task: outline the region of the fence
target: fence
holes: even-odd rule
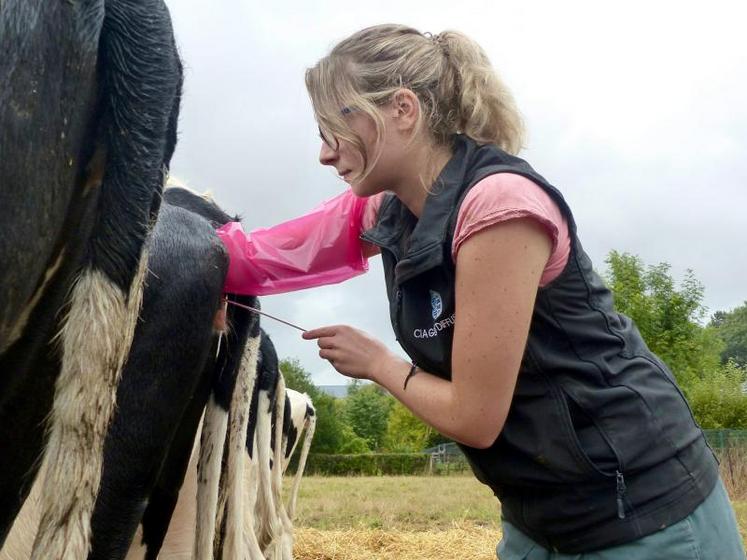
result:
[[[311,474],[328,475],[380,475],[384,474],[407,475],[418,475],[422,474],[443,475],[466,473],[470,471],[468,462],[461,450],[455,443],[445,443],[425,450],[419,453],[393,453],[389,454],[375,453],[355,455],[342,455],[310,454],[306,472]],[[747,495],[747,430],[703,430],[710,445],[720,458],[725,480],[731,480],[735,484],[741,479],[739,491],[740,495]],[[294,472],[295,463],[289,469]]]
[[[703,430],[710,445],[716,451],[722,451],[734,448],[747,448],[747,430],[722,429],[720,430]]]
[[[429,455],[428,474],[445,474],[460,473],[469,471],[469,465],[465,456],[459,447],[454,443],[445,443],[427,449],[422,452]]]
[[[454,443],[446,443],[424,450],[430,457],[428,472],[432,474],[447,474],[451,472],[463,472],[470,469],[466,458],[459,447]],[[712,449],[720,455],[724,455],[728,450],[743,451],[747,454],[747,430],[729,429],[711,430],[703,430],[707,440]],[[733,454],[729,454],[727,459],[731,460]]]

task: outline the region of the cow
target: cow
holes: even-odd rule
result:
[[[199,459],[198,504],[202,540],[195,544],[195,558],[213,558],[214,547],[225,557],[244,557],[244,540],[231,530],[231,523],[243,528],[242,489],[244,461],[249,410],[254,390],[260,333],[258,315],[236,306],[226,307],[222,293],[228,262],[227,254],[213,228],[237,218],[224,214],[212,201],[180,189],[166,189],[158,221],[148,242],[149,259],[141,313],[117,392],[117,409],[105,438],[103,469],[91,520],[92,542],[89,559],[124,559],[137,528],[142,535],[137,545],[145,558],[157,558],[182,485],[199,424],[204,413]],[[29,558],[23,542],[33,530],[34,504],[30,505],[24,527],[14,528],[13,550],[6,551],[7,557]],[[257,307],[256,297],[228,296],[232,301]],[[221,477],[229,490],[223,493],[223,502],[218,503],[218,485]],[[215,531],[218,516],[226,523],[220,534]]]
[[[296,444],[300,423],[289,418],[297,398],[288,399],[273,343],[259,326],[259,316],[231,303],[260,307],[256,297],[221,296],[228,256],[213,229],[237,218],[226,215],[210,198],[182,188],[166,188],[160,214],[148,244],[149,258],[142,309],[129,354],[117,392],[117,409],[105,439],[103,471],[93,514],[91,559],[116,559],[125,557],[157,558],[167,532],[194,536],[192,555],[196,558],[272,558],[284,560],[292,557],[292,528],[280,498],[279,475],[271,464],[287,466],[287,454]],[[36,503],[31,502],[0,559],[28,559],[28,535],[33,535]],[[195,514],[184,514],[180,490],[186,477],[196,503]],[[194,447],[198,449],[194,474],[186,469]],[[200,445],[194,441],[202,417]],[[197,526],[190,531],[184,527],[185,519]],[[168,529],[176,507],[175,527]],[[284,426],[283,433],[272,430],[278,424]],[[137,542],[130,544],[137,528]],[[310,405],[303,403],[306,416]]]
[[[280,467],[281,474],[285,473],[295,450],[301,440],[301,436],[305,434],[292,487],[287,510],[289,518],[293,521],[301,477],[304,471],[316,425],[316,412],[311,399],[306,393],[301,393],[292,389],[286,389],[285,402],[282,430],[282,463]],[[276,469],[277,462],[271,468]],[[276,428],[273,423],[273,433]]]
[[[233,558],[239,557],[287,559],[292,557],[292,528],[280,498],[280,475],[269,468],[272,458],[281,459],[281,434],[272,435],[272,422],[282,422],[285,402],[285,385],[278,367],[277,355],[270,339],[259,327],[258,315],[247,312],[244,306],[259,307],[258,298],[229,295],[226,303],[230,326],[222,347],[220,337],[214,343],[218,348],[218,356],[233,355],[231,364],[218,367],[212,377],[215,383],[224,383],[232,377],[242,384],[235,389],[231,383],[226,387],[214,386],[205,409],[197,470],[197,527],[193,553],[196,558],[209,558],[213,552],[216,557]],[[209,196],[197,194],[174,181],[164,194],[165,207],[178,207],[206,221],[213,229],[240,218],[227,215]],[[163,539],[187,462],[191,439],[199,418],[193,413],[186,431],[178,466],[179,477],[172,480],[166,509],[160,516],[161,522],[154,534]],[[152,496],[143,518],[143,539],[148,540],[149,509],[158,510]],[[239,335],[249,319],[253,321],[250,334]],[[230,461],[221,460],[221,450],[225,440]],[[251,474],[248,488],[243,488],[244,474],[248,470]],[[152,550],[157,551],[161,541],[152,538]],[[173,269],[175,255],[167,257]],[[255,528],[254,511],[258,511],[258,521]],[[235,379],[238,369],[247,371]]]
[[[314,408],[308,396],[286,388],[275,349],[269,337],[263,333],[258,364],[257,402],[252,402],[252,418],[257,420],[249,431],[246,443],[247,452],[250,458],[248,497],[246,506],[254,509],[254,524],[246,526],[245,533],[256,533],[261,548],[268,558],[283,559],[292,558],[293,529],[292,522],[301,477],[304,469],[315,427],[316,420]],[[306,436],[291,494],[288,509],[282,499],[282,478],[304,428]]]
[[[104,443],[115,407],[116,390],[131,343],[141,303],[147,259],[146,241],[159,209],[164,181],[175,146],[183,71],[174,40],[169,13],[162,0],[81,0],[77,1],[3,0],[0,9],[0,248],[0,420],[0,546],[28,494],[44,454],[46,469],[41,521],[32,556],[37,559],[85,558],[91,546],[91,517],[101,481]]]
[[[196,533],[197,465],[200,446],[197,440],[191,453],[192,457],[182,484],[179,472],[171,471],[171,476],[174,480],[172,487],[181,486],[165,537],[153,538],[155,528],[144,519],[140,525],[125,560],[138,560],[157,557],[163,560],[175,560],[193,557],[193,545]],[[292,519],[299,481],[303,471],[314,430],[315,416],[313,405],[307,395],[288,389],[286,393],[282,435],[282,472],[284,473],[305,428],[306,433],[291,493],[288,516]],[[0,560],[28,560],[38,513],[39,481],[37,481],[0,555]],[[253,516],[262,517],[263,513],[258,507],[256,500],[257,468],[247,463],[244,468],[245,485],[246,533],[254,532],[261,523],[255,524]],[[274,350],[270,341],[267,337],[261,347],[257,371],[258,377],[273,370]],[[127,387],[124,382],[129,372],[125,370],[120,391],[124,391]],[[133,344],[133,352],[137,352],[139,341],[138,333]],[[256,553],[249,558],[264,558],[263,553]],[[144,309],[148,309],[150,299],[146,297]],[[132,422],[142,424],[142,419],[134,418]],[[250,434],[247,438],[257,448],[253,438]],[[128,463],[133,463],[137,459],[131,458]],[[254,501],[249,497],[255,492]],[[248,511],[253,506],[256,510]]]

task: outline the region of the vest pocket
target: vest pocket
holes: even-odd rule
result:
[[[591,416],[567,393],[563,389],[557,388],[559,405],[564,409],[562,416],[568,438],[577,460],[577,464],[587,472],[601,477],[616,478],[620,472],[624,472],[624,467],[617,452],[613,446],[605,432],[598,427]]]
[[[572,426],[578,440],[580,449],[589,461],[600,471],[606,473],[615,473],[620,467],[621,461],[605,432],[597,425],[593,419],[571,396],[564,392]]]

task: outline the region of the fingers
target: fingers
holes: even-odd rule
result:
[[[335,348],[334,339],[333,337],[325,337],[317,339],[317,343],[320,349],[321,348],[326,349],[330,349]]]
[[[302,338],[307,340],[316,339],[322,337],[330,337],[335,335],[338,331],[340,326],[335,324],[334,326],[320,327],[320,328],[304,331],[302,334]]]
[[[333,363],[334,363],[337,358],[339,361],[339,353],[333,350],[327,349],[320,349],[319,354],[320,358],[325,359]]]

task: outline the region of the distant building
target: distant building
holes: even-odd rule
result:
[[[320,385],[317,386],[319,390],[328,395],[338,398],[342,398],[347,397],[348,385]]]

